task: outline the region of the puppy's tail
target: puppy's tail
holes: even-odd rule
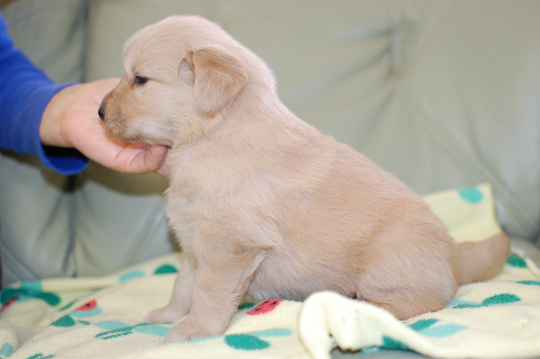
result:
[[[510,250],[510,238],[502,232],[479,242],[462,242],[457,245],[457,262],[459,274],[458,277],[458,284],[461,285],[487,280],[492,278],[501,273],[503,267],[507,260]]]

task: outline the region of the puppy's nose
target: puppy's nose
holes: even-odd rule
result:
[[[101,119],[104,120],[105,113],[103,112],[105,111],[103,106],[101,106],[98,111],[98,114]]]

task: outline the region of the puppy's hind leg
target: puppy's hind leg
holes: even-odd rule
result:
[[[195,276],[194,266],[191,257],[184,252],[184,263],[174,283],[172,296],[168,305],[162,308],[154,310],[147,315],[145,321],[153,323],[161,323],[174,320],[188,314],[191,307],[193,288],[194,274]]]
[[[204,260],[203,258],[198,258],[198,265],[196,270],[193,291],[193,303],[189,315],[180,323],[169,331],[165,339],[165,343],[181,341],[221,334],[229,324],[232,317],[235,314],[257,268],[264,257],[264,251],[258,248],[252,248],[239,251],[223,251]]]
[[[388,241],[381,240],[378,250],[373,252],[370,261],[364,263],[364,271],[357,286],[357,298],[370,302],[387,310],[401,320],[407,319],[421,314],[440,310],[452,299],[457,289],[457,285],[452,258],[453,253],[452,246],[438,245],[412,245],[420,242],[414,238],[407,243],[392,243]],[[395,234],[391,234],[390,238],[400,238],[400,231]]]

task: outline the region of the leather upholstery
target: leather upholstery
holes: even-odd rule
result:
[[[290,0],[104,0],[84,1],[62,0],[18,0],[3,10],[17,44],[57,81],[92,80],[121,74],[122,43],[138,29],[173,13],[201,15],[217,22],[266,61],[277,77],[280,97],[293,112],[322,131],[348,143],[423,194],[444,189],[490,182],[494,188],[497,215],[506,234],[537,242],[540,226],[540,1],[474,0],[441,1],[429,0],[364,0],[358,1]],[[99,275],[172,250],[161,195],[167,180],[155,174],[139,175],[118,174],[93,164],[79,177],[65,179],[3,153],[0,159],[0,217],[2,221],[1,242],[6,281],[64,275]],[[40,252],[39,260],[31,259],[31,250]]]

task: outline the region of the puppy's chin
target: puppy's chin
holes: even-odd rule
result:
[[[113,138],[129,142],[134,142],[135,138],[126,135],[126,127],[125,123],[121,120],[117,118],[113,119],[109,119],[104,122],[104,127],[107,133]]]
[[[152,145],[160,144],[171,147],[173,144],[176,137],[176,132],[171,130],[163,131],[159,130],[159,126],[153,126],[150,124],[142,124],[135,120],[131,121],[128,123],[119,119],[113,119],[105,121],[104,128],[110,137],[124,142],[135,143],[144,143]]]

